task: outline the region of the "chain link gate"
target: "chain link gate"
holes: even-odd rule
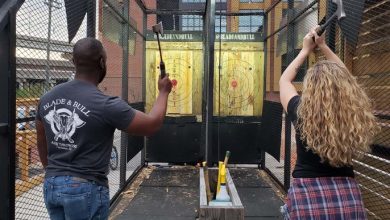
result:
[[[17,12],[16,17],[16,108],[15,173],[15,219],[49,219],[43,199],[42,184],[44,176],[44,171],[40,162],[36,143],[35,116],[39,99],[42,95],[55,86],[74,79],[74,67],[72,61],[72,52],[74,43],[78,40],[87,36],[99,39],[105,48],[108,56],[107,64],[108,68],[105,80],[99,85],[99,89],[108,95],[119,96],[128,101],[135,109],[144,110],[144,86],[143,66],[139,64],[144,62],[144,36],[145,16],[139,4],[134,1],[75,1],[53,0],[26,0]],[[143,165],[144,161],[142,158],[143,138],[130,137],[116,130],[114,137],[109,174],[110,197],[112,203],[119,196],[122,190]]]
[[[334,21],[325,33],[327,43],[345,63],[351,72],[366,91],[372,101],[375,114],[381,127],[381,131],[375,138],[372,148],[372,152],[364,155],[362,159],[354,161],[355,175],[363,194],[364,203],[369,215],[370,219],[387,219],[390,215],[389,209],[390,201],[389,187],[390,163],[390,136],[389,117],[390,103],[388,97],[390,91],[389,64],[390,59],[389,54],[390,46],[388,26],[390,5],[388,1],[371,1],[343,0],[344,6],[346,11],[349,25],[342,30]],[[266,61],[265,70],[267,74],[266,82],[267,88],[265,105],[267,109],[267,113],[263,115],[273,119],[269,124],[274,132],[270,141],[275,146],[280,146],[280,153],[268,149],[262,165],[287,191],[296,159],[296,146],[294,129],[287,117],[281,115],[282,108],[278,98],[278,80],[283,71],[299,52],[304,35],[324,17],[329,17],[336,8],[329,0],[305,0],[303,1],[276,1],[265,11],[265,45]],[[299,71],[295,83],[299,89],[307,68],[319,60],[324,59],[319,52],[310,56]]]

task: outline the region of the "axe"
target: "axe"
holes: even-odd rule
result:
[[[316,31],[319,37],[320,36],[324,33],[324,32],[326,28],[330,25],[333,20],[337,17],[339,22],[344,18],[346,17],[342,0],[332,0],[333,3],[337,5],[337,9],[329,19],[323,24],[322,25],[320,21],[320,26]],[[315,37],[312,37],[313,41],[315,41]]]
[[[159,23],[153,26],[152,27],[153,32],[156,34],[158,43],[160,58],[160,77],[163,78],[167,75],[166,74],[165,65],[163,61],[161,49],[159,35],[161,34],[162,38],[163,36],[163,27],[162,22],[159,22]]]

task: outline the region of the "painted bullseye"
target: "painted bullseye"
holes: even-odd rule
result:
[[[238,86],[238,82],[235,80],[234,79],[231,83],[231,85],[234,89]]]
[[[251,64],[243,60],[239,59],[226,59],[221,62],[222,69],[220,78],[215,79],[217,85],[221,85],[220,87],[216,86],[214,88],[217,98],[219,93],[220,95],[221,101],[220,101],[222,108],[235,109],[245,108],[252,103],[251,98],[249,98],[253,96],[253,80],[254,82],[253,73],[253,68]],[[217,90],[218,87],[221,90]]]
[[[178,83],[179,82],[175,79],[174,79],[172,80],[171,80],[173,88],[174,87],[176,87]]]

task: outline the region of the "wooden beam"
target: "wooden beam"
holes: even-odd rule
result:
[[[358,44],[355,55],[357,56],[368,55],[383,53],[387,53],[390,52],[390,36],[386,36],[386,37],[372,39],[372,40],[363,44]]]
[[[369,187],[363,187],[360,187],[363,195],[363,199],[366,210],[367,209],[371,212],[375,213],[375,215],[381,219],[387,219],[390,215],[390,211],[389,206],[390,200],[382,197],[381,195],[372,191]]]
[[[374,54],[367,56],[354,58],[353,63],[353,74],[356,75],[364,75],[380,73],[389,73],[390,71],[390,52],[386,52],[388,53]]]
[[[385,171],[378,169],[374,167],[360,162],[360,163],[355,161],[354,164],[354,169],[359,172],[363,174],[367,175],[373,179],[374,179],[381,182],[385,185],[386,185],[390,186],[390,174]]]
[[[44,174],[40,174],[28,179],[29,180],[18,182],[20,183],[16,183],[16,188],[15,186],[16,192],[16,197],[18,197],[22,195],[24,193],[30,190],[36,186],[41,184],[42,183],[43,183],[44,178]]]

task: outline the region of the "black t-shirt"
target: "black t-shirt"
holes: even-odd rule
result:
[[[122,130],[126,129],[134,117],[135,111],[124,101],[118,97],[112,97],[104,95],[97,87],[92,84],[78,80],[74,80],[57,86],[43,96],[40,101],[36,118],[43,122],[44,126],[48,150],[48,165],[46,169],[46,177],[69,175],[84,178],[89,180],[96,181],[99,185],[108,186],[108,182],[107,175],[109,171],[109,162],[113,141],[113,135],[116,128]]]
[[[297,161],[292,176],[295,178],[305,178],[328,177],[337,177],[341,176],[350,177],[354,177],[353,167],[340,167],[338,168],[330,166],[328,162],[321,163],[320,157],[311,150],[306,149],[307,145],[306,142],[301,140],[299,131],[296,129],[297,156]],[[297,109],[300,100],[300,96],[295,96],[288,102],[288,115],[296,128],[297,119]]]

